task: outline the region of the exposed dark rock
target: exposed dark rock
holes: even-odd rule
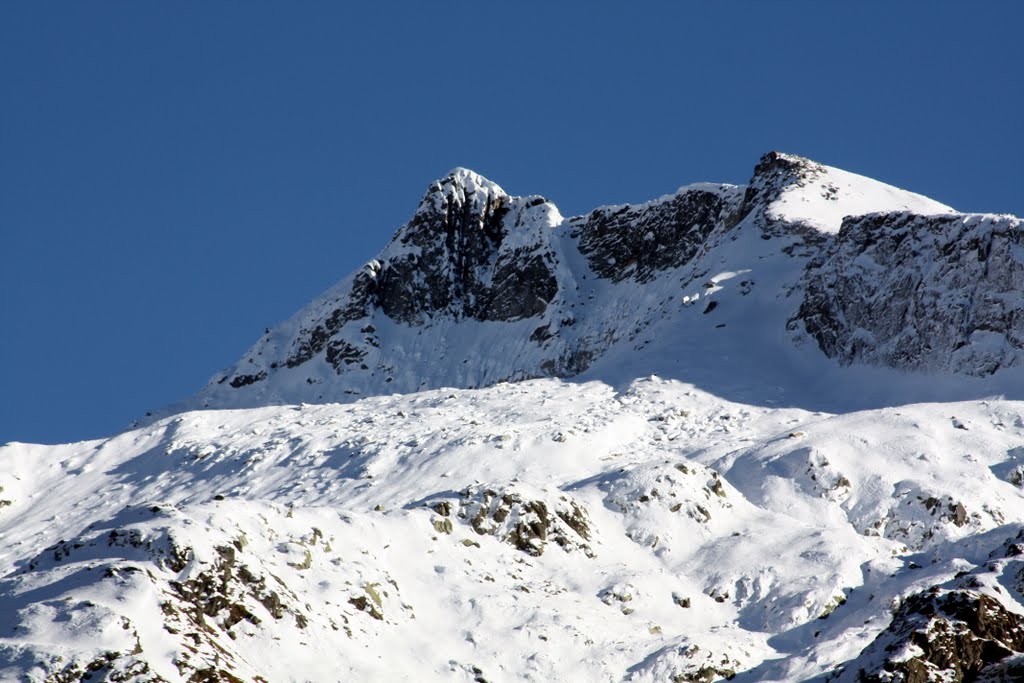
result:
[[[599,351],[584,347],[569,349],[558,358],[545,360],[541,363],[540,368],[546,376],[571,377],[581,373],[588,369],[599,355]]]
[[[223,669],[212,667],[197,670],[188,678],[188,683],[244,683],[244,681],[231,673]]]
[[[530,341],[542,343],[556,335],[552,332],[550,328],[550,324],[547,324],[535,329],[530,336]]]
[[[741,660],[737,658],[738,654],[727,648],[723,651],[712,651],[693,643],[680,646],[676,644],[667,646],[654,653],[640,665],[630,669],[632,675],[624,680],[639,680],[666,681],[670,683],[712,683],[717,681],[732,680],[742,667]],[[657,626],[650,633],[658,633]]]
[[[64,669],[47,677],[45,683],[80,683],[84,681],[102,681],[108,683],[167,683],[166,679],[152,671],[148,663],[132,654],[113,651],[109,651],[84,665],[73,662]]]
[[[327,346],[325,356],[326,361],[340,374],[343,369],[343,365],[359,364],[366,355],[366,351],[342,339],[334,339]]]
[[[255,374],[249,374],[237,375],[232,378],[229,383],[231,387],[238,388],[243,387],[265,379],[267,375],[266,371],[261,371]]]
[[[1024,650],[1024,618],[1009,610],[993,597],[970,590],[955,590],[946,592],[934,588],[908,597],[898,608],[890,625],[857,659],[856,678],[853,670],[848,670],[843,679],[865,683],[921,683],[974,681],[988,667]]]
[[[508,321],[531,317],[542,313],[557,291],[557,283],[552,272],[552,256],[543,234],[538,235],[540,242],[509,247],[504,241],[512,234],[531,229],[524,226],[524,215],[545,203],[543,198],[511,198],[492,183],[464,171],[457,171],[431,187],[412,220],[400,230],[393,243],[398,253],[384,262],[376,284],[375,303],[389,318],[412,325],[420,324],[424,317],[442,314],[458,318]]]
[[[491,285],[484,293],[480,304],[473,312],[475,317],[482,320],[512,321],[541,315],[557,293],[557,283],[551,271],[550,260],[540,255],[531,255],[529,250],[522,249],[504,255],[497,262]]]
[[[720,680],[730,680],[735,677],[736,673],[734,669],[726,667],[706,665],[692,671],[681,673],[673,677],[672,683],[709,683]]]
[[[481,270],[490,271],[497,249],[506,233],[503,219],[508,210],[509,197],[494,185],[477,187],[475,179],[456,173],[432,185],[413,218],[397,235],[394,244],[407,248],[405,254],[384,264],[378,285],[377,304],[392,319],[412,324],[419,323],[423,312],[448,311],[463,313],[464,305],[476,299],[484,284],[480,279]]]
[[[772,151],[763,155],[755,167],[753,175],[745,191],[742,204],[734,219],[738,220],[750,213],[764,207],[779,196],[786,188],[793,185],[802,186],[814,181],[825,172],[825,168],[819,164],[803,157]]]
[[[383,621],[383,613],[379,611],[378,606],[364,594],[350,598],[348,602],[358,610],[366,613],[376,620]]]
[[[197,625],[206,626],[205,616],[217,621],[223,630],[229,629],[242,620],[257,625],[262,620],[245,605],[245,596],[249,595],[265,607],[276,620],[284,617],[280,601],[276,593],[267,589],[264,577],[256,577],[246,566],[237,564],[235,549],[231,546],[216,547],[219,558],[214,567],[182,582],[171,582],[171,586],[180,599],[178,607],[187,605],[189,617]]]
[[[594,555],[588,543],[590,539],[590,522],[585,508],[561,494],[551,504],[512,488],[500,492],[490,488],[476,486],[465,489],[462,494],[458,516],[467,522],[476,533],[482,535],[492,535],[520,550],[534,556],[541,556],[548,542],[553,542],[566,551],[580,550],[590,557]]]
[[[634,207],[628,205],[614,209],[599,209],[575,221],[574,235],[578,236],[580,252],[585,256],[591,269],[600,277],[617,281],[632,278],[642,283],[652,280],[658,272],[684,265],[698,254],[712,231],[722,226],[726,218],[736,208],[731,201],[732,195],[723,188],[719,191],[692,189],[662,200]]]

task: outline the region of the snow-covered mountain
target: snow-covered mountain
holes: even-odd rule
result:
[[[552,203],[540,197],[511,197],[495,184],[461,168],[431,186],[413,216],[376,258],[260,339],[237,364],[217,376],[194,398],[172,409],[243,407],[301,402],[350,401],[360,397],[445,387],[474,388],[538,377],[597,379],[619,386],[650,373],[696,383],[717,394],[744,401],[783,400],[807,407],[850,408],[849,383],[863,383],[865,372],[845,373],[838,367],[853,362],[943,373],[951,389],[943,398],[988,394],[993,387],[952,378],[1014,367],[1022,346],[1017,315],[1022,299],[1014,296],[1024,260],[1015,250],[1021,222],[1014,217],[965,215],[924,197],[797,157],[772,152],[761,159],[748,186],[697,184],[645,204],[605,207],[565,220]],[[936,381],[901,386],[895,396],[873,394],[854,405],[862,407],[936,398]],[[1003,373],[994,383],[1010,391],[1022,376]]]
[[[431,186],[414,214],[377,257],[276,328],[196,395],[109,439],[58,446],[7,444],[0,453],[0,679],[40,681],[716,681],[899,681],[1024,680],[1024,414],[1021,220],[1010,216],[964,215],[930,199],[798,157],[770,152],[745,186],[699,183],[645,204],[604,207],[568,220],[543,197],[515,197],[473,172],[458,168]]]

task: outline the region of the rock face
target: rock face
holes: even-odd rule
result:
[[[806,295],[797,315],[825,354],[846,364],[863,362],[915,370],[939,370],[987,376],[1004,367],[1018,365],[1024,357],[1024,232],[1019,218],[978,215],[922,216],[906,213],[891,213],[848,218],[837,236],[809,266],[805,280]]]
[[[367,352],[364,345],[375,345],[374,336],[363,337],[361,344],[338,334],[348,324],[368,318],[377,310],[396,322],[417,327],[433,316],[484,321],[512,321],[540,315],[557,292],[557,283],[552,272],[554,256],[544,234],[534,228],[556,210],[541,197],[511,198],[497,185],[466,169],[457,169],[431,186],[411,221],[399,231],[380,260],[373,260],[354,276],[349,294],[312,326],[302,328],[282,364],[289,368],[296,368],[321,353],[339,375],[348,365],[360,365]],[[372,327],[363,333],[372,335]]]
[[[578,237],[580,253],[584,255],[590,268],[597,276],[615,281],[631,278],[640,283],[648,283],[664,271],[681,266],[693,259],[706,244],[712,231],[724,227],[737,208],[735,193],[722,186],[694,186],[663,200],[635,207],[629,205],[606,209],[598,209],[585,216],[572,221],[575,227],[573,235]]]
[[[553,256],[541,233],[526,234],[525,226],[548,208],[543,197],[511,198],[496,185],[469,171],[459,169],[431,187],[412,220],[395,237],[393,245],[401,248],[389,260],[381,265],[375,287],[366,286],[368,298],[391,319],[411,325],[421,324],[426,316],[446,314],[455,318],[465,317],[483,321],[510,321],[540,315],[557,292],[557,284],[552,272]]]
[[[500,492],[485,486],[470,487],[462,492],[462,500],[458,516],[466,521],[477,534],[494,536],[529,555],[540,556],[548,543],[552,542],[567,552],[579,550],[592,558],[593,552],[587,542],[590,538],[589,518],[584,507],[561,493],[545,496],[540,492],[524,492],[521,484]]]

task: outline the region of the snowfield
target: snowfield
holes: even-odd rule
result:
[[[859,653],[887,624],[892,606],[904,596],[981,566],[1024,517],[1024,403],[1001,401],[911,406],[839,415],[729,403],[684,384],[651,377],[620,393],[601,383],[537,380],[477,390],[447,390],[334,404],[188,413],[106,440],[48,448],[11,443],[2,451],[4,596],[6,625],[0,647],[5,679],[87,669],[90,664],[155,680],[180,680],[218,666],[245,680],[373,680],[512,680],[662,680],[703,671],[743,673],[737,680],[803,680],[831,671]]]
[[[1016,354],[1019,322],[989,325],[1007,361],[985,373],[947,363],[923,367],[831,357],[819,336],[848,299],[822,295],[811,328],[800,311],[809,287],[821,287],[829,253],[855,263],[851,213],[914,211],[921,221],[947,220],[952,210],[925,198],[795,157],[767,155],[747,187],[700,184],[647,204],[604,208],[566,221],[544,198],[510,198],[496,185],[462,169],[431,187],[416,216],[377,259],[269,333],[238,363],[193,397],[109,439],[56,446],[10,443],[0,450],[0,681],[632,681],[636,682],[1024,680],[1024,403]],[[1017,244],[1019,220],[964,220],[968,226]],[[917,254],[888,265],[934,276]],[[880,317],[897,304],[875,296]],[[1013,261],[1020,250],[992,250]]]

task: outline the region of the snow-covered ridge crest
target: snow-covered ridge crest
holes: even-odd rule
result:
[[[269,402],[336,399],[349,395],[444,385],[478,386],[508,379],[579,373],[634,322],[609,320],[591,294],[581,301],[580,281],[635,279],[646,283],[659,272],[685,264],[738,207],[743,189],[732,185],[696,184],[646,204],[598,209],[578,219],[564,220],[553,204],[540,196],[510,197],[498,185],[467,169],[457,169],[430,185],[416,212],[375,259],[283,324],[269,331],[235,368],[216,378],[202,395],[202,406],[241,405]],[[423,373],[424,367],[399,368],[409,360],[436,352],[436,347],[466,334],[455,330],[482,330],[477,323],[497,323],[485,334],[495,342],[486,366],[465,367],[465,355],[456,364]],[[577,306],[588,306],[588,326],[570,330],[581,318]],[[427,377],[412,385],[412,373]]]
[[[508,200],[508,195],[498,184],[467,168],[456,167],[432,184],[421,202],[419,210],[423,210],[426,203],[435,210],[441,210],[447,202],[469,203],[471,212],[482,213],[489,202]]]
[[[770,189],[767,194],[772,197],[765,205],[765,214],[769,221],[780,221],[807,225],[826,233],[837,233],[845,217],[877,212],[905,211],[925,215],[954,213],[954,209],[921,195],[894,187],[876,180],[824,165],[793,155],[773,152],[762,158],[752,185]]]

